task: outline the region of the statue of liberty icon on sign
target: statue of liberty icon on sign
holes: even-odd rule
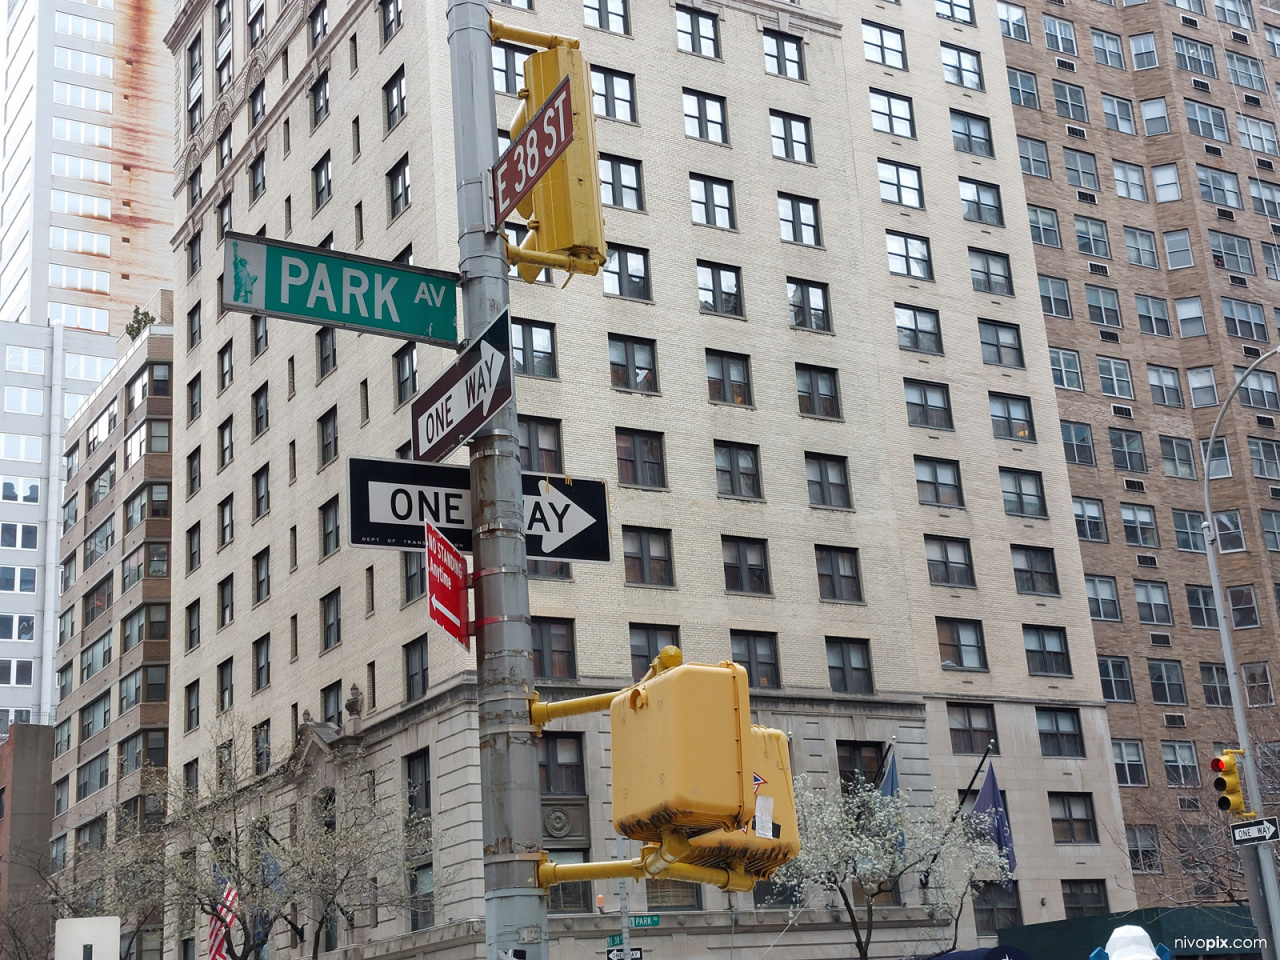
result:
[[[249,260],[239,254],[239,242],[235,241],[233,245],[234,302],[239,303],[250,304],[254,302],[254,288],[260,277],[249,272]]]

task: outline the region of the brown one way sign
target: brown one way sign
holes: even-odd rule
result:
[[[472,437],[488,419],[512,397],[509,311],[505,310],[468,347],[465,352],[414,401],[411,408],[412,450],[415,459],[438,463]]]

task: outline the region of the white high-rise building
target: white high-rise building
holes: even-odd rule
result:
[[[170,1],[134,3],[123,0],[8,0],[5,12],[2,170],[0,174],[0,377],[4,403],[0,429],[0,732],[16,719],[50,722],[53,704],[52,660],[57,643],[61,581],[95,573],[78,569],[79,557],[57,554],[64,521],[62,494],[64,426],[116,361],[117,341],[137,306],[144,306],[168,280],[167,242],[171,231],[172,123],[167,84],[169,58],[161,39],[173,13]],[[112,416],[102,429],[123,429]]]

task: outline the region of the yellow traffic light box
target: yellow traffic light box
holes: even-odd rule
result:
[[[756,796],[755,811],[752,821],[744,829],[715,831],[701,834],[690,840],[690,853],[680,861],[697,866],[716,866],[728,863],[741,863],[746,872],[757,878],[767,878],[781,865],[799,854],[800,848],[794,791],[787,736],[783,731],[753,725],[751,729],[753,790]]]
[[[530,193],[515,208],[526,219],[529,231],[519,248],[508,247],[508,256],[525,282],[534,283],[546,266],[578,273],[595,274],[606,261],[606,252],[594,124],[593,99],[586,62],[574,43],[561,42],[529,55],[523,66],[525,87],[520,90],[521,103],[509,124],[513,142],[517,142],[536,111],[554,95],[566,78],[571,106],[573,136],[563,153],[544,171]],[[494,36],[515,33],[510,28],[494,23]],[[546,40],[565,40],[546,36]]]
[[[1219,794],[1217,805],[1220,810],[1241,816],[1245,811],[1245,802],[1236,757],[1244,755],[1242,750],[1228,749],[1211,761],[1211,771],[1216,775],[1212,785]]]
[[[734,662],[716,664],[684,664],[664,671],[615,697],[611,705],[613,768],[613,813],[615,830],[634,840],[660,842],[666,833],[677,831],[689,837],[715,830],[738,830],[749,825],[756,812],[756,794],[753,788],[754,749],[746,671]]]

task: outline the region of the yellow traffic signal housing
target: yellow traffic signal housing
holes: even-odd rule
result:
[[[1211,771],[1217,775],[1213,781],[1213,787],[1220,795],[1217,800],[1217,805],[1220,810],[1238,815],[1243,814],[1245,810],[1245,805],[1236,756],[1242,755],[1242,751],[1228,750],[1211,761]]]
[[[783,731],[753,725],[751,729],[751,770],[756,797],[754,817],[745,829],[712,831],[690,839],[690,853],[680,861],[697,866],[722,866],[726,864],[740,864],[747,873],[758,879],[767,879],[781,865],[798,855],[800,848],[794,792],[787,737]]]
[[[684,664],[664,671],[613,698],[610,709],[612,733],[613,810],[615,830],[631,839],[658,842],[672,830],[691,837],[714,830],[738,830],[749,825],[757,810],[751,770],[755,761],[746,671],[737,663],[723,662],[718,665]]]
[[[568,77],[573,123],[573,139],[516,209],[526,220],[530,230],[518,249],[509,251],[510,260],[517,263],[520,276],[528,283],[534,283],[548,264],[575,272],[595,274],[606,261],[606,252],[594,124],[593,99],[587,66],[580,50],[563,43],[531,54],[524,63],[525,87],[519,92],[522,102],[509,126],[514,143],[530,117],[557,89],[561,82]],[[558,255],[567,258],[562,264],[522,261],[521,253]]]

